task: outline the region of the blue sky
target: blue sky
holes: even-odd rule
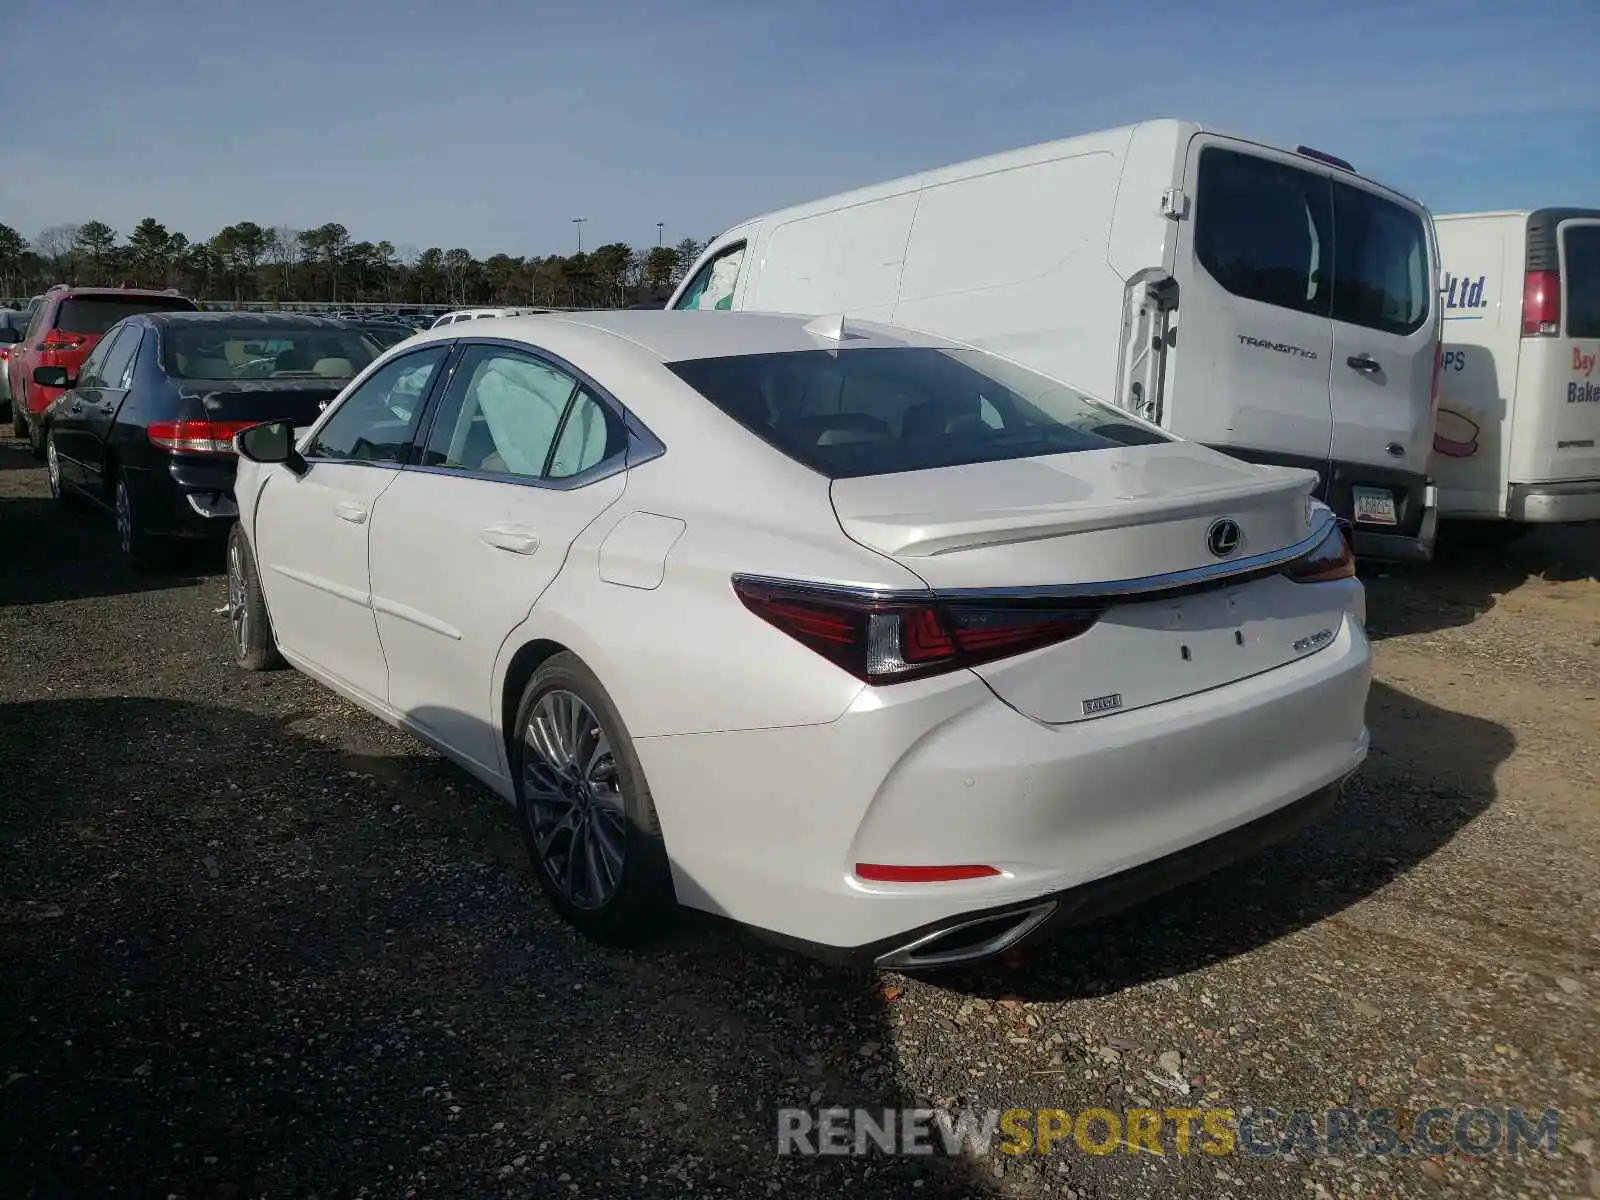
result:
[[[538,0],[156,0],[146,3],[9,0],[0,71],[15,119],[0,186],[0,220],[31,236],[47,224],[101,218],[124,233],[147,214],[196,239],[239,219],[303,228],[340,220],[355,238],[519,254],[570,253],[575,216],[585,216],[584,243],[653,244],[661,220],[669,240],[708,237],[747,215],[914,170],[1153,116],[1182,116],[1282,143],[1317,145],[1420,198],[1437,212],[1600,202],[1600,4],[1593,0],[1463,0],[1439,5],[1253,3],[1140,5],[1036,0],[902,2],[810,0],[542,3]]]

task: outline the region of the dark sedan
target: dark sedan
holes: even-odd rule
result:
[[[361,331],[385,349],[414,335],[417,331],[413,328],[396,320],[377,318],[361,318],[357,319],[345,319],[345,323]]]
[[[85,499],[115,515],[121,553],[138,560],[152,560],[174,538],[224,538],[237,511],[232,493],[236,464],[233,435],[244,427],[276,418],[310,425],[322,407],[382,351],[371,338],[341,322],[313,316],[222,312],[214,313],[150,313],[127,318],[110,330],[73,379],[60,367],[36,368],[37,383],[68,388],[45,413],[46,462],[52,495],[63,504]]]

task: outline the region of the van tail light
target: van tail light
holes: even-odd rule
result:
[[[174,421],[152,422],[147,429],[147,437],[156,447],[175,453],[225,455],[236,455],[233,439],[237,433],[259,422],[237,421],[221,422],[206,420],[180,420]]]
[[[1286,576],[1298,583],[1319,583],[1356,577],[1356,566],[1348,523],[1340,518],[1321,542],[1311,551],[1288,565],[1283,571]]]
[[[1522,313],[1522,336],[1558,336],[1560,328],[1561,285],[1558,271],[1528,271],[1525,276]]]
[[[1074,638],[1090,629],[1101,614],[1099,608],[1066,608],[1023,601],[939,602],[930,593],[927,599],[881,596],[870,593],[795,582],[735,576],[734,590],[748,610],[866,683],[880,685],[928,677],[1019,654]]]

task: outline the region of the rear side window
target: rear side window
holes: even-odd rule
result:
[[[1332,292],[1332,316],[1336,320],[1395,334],[1410,334],[1421,327],[1429,311],[1429,265],[1426,235],[1419,214],[1363,189],[1333,181],[1334,232],[1334,276]]]
[[[906,347],[803,351],[689,360],[668,364],[669,369],[723,412],[791,458],[831,478],[866,476],[1166,441],[1171,439],[1040,375],[977,351]]]
[[[1329,308],[1333,221],[1328,179],[1320,175],[1253,155],[1208,146],[1201,151],[1195,206],[1194,252],[1205,270],[1229,293],[1279,307],[1327,316]]]
[[[172,311],[195,311],[195,304],[183,297],[140,296],[136,297],[82,296],[66,298],[61,304],[56,320],[56,327],[67,333],[99,335],[124,318],[138,313]]]
[[[1600,338],[1600,224],[1567,224],[1562,227],[1563,271],[1566,296],[1566,336],[1577,338]]]

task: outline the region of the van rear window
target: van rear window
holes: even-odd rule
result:
[[[783,453],[830,478],[847,478],[1169,441],[1168,437],[1042,376],[975,350],[876,347],[836,352],[814,350],[683,360],[666,366],[718,408]]]
[[[1600,224],[1566,224],[1562,228],[1564,286],[1566,297],[1566,336],[1576,338],[1600,338]]]
[[[1251,154],[1210,146],[1201,151],[1195,210],[1194,252],[1205,270],[1230,293],[1276,306],[1396,334],[1408,334],[1422,327],[1430,311],[1429,258],[1424,222],[1416,211],[1377,194],[1321,173]]]

